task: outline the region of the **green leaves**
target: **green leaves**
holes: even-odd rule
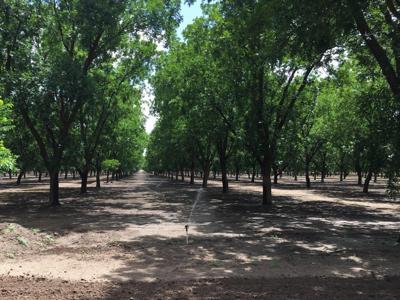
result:
[[[119,169],[120,165],[121,165],[119,161],[115,159],[107,159],[109,160],[104,160],[102,163],[102,169],[106,171],[110,171],[113,172]]]

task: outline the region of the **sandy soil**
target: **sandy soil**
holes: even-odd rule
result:
[[[12,182],[3,178],[0,183],[0,298],[15,299],[31,296],[40,299],[104,299],[207,298],[245,299],[249,298],[294,299],[330,298],[337,299],[370,297],[374,298],[395,299],[400,297],[400,246],[395,242],[400,231],[400,203],[386,199],[382,182],[373,186],[371,195],[364,196],[351,177],[344,184],[331,177],[325,184],[315,184],[312,190],[305,189],[302,183],[284,179],[274,188],[275,205],[267,211],[260,204],[260,183],[251,184],[247,179],[231,183],[231,193],[223,195],[217,182],[211,182],[210,187],[203,191],[198,184],[192,186],[139,172],[131,178],[105,185],[101,192],[91,188],[86,196],[78,196],[79,181],[62,180],[62,207],[50,208],[46,206],[47,183],[38,184],[30,177],[18,188]],[[186,245],[185,226],[196,198],[200,199],[194,210],[189,229],[189,245]]]

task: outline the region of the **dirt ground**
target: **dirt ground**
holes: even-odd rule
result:
[[[306,190],[303,182],[295,182],[285,176],[273,190],[275,205],[269,210],[260,205],[260,183],[251,183],[244,177],[238,182],[231,182],[231,192],[224,196],[220,191],[220,183],[212,181],[209,188],[202,190],[198,183],[193,186],[140,172],[131,177],[105,186],[97,192],[92,181],[87,195],[79,196],[79,180],[61,180],[61,207],[53,208],[47,207],[47,182],[38,184],[34,178],[28,178],[17,188],[14,182],[4,178],[0,178],[0,299],[254,299],[366,299],[400,299],[400,247],[396,242],[400,229],[400,203],[386,198],[383,180],[373,186],[370,195],[363,195],[355,183],[355,178],[349,178],[343,183],[339,183],[337,178],[329,178],[325,184],[315,183],[312,189]],[[198,200],[189,224],[189,243],[187,246],[185,228],[196,198]]]

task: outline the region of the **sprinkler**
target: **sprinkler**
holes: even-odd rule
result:
[[[185,225],[186,235],[186,242],[188,246],[188,233],[189,225],[187,224]]]

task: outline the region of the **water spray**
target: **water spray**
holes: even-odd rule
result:
[[[188,236],[189,224],[191,223],[191,219],[197,204],[200,199],[201,199],[203,191],[204,191],[203,188],[200,188],[198,191],[196,198],[193,205],[187,222],[185,226],[186,236],[186,243],[188,246],[189,240],[189,234]]]

